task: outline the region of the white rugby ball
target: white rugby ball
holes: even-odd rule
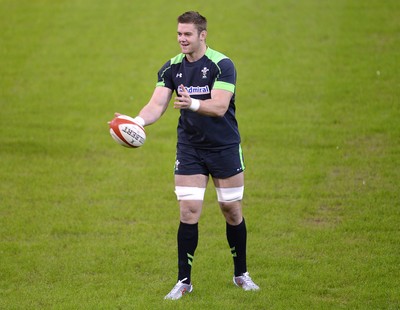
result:
[[[137,148],[143,145],[146,139],[146,134],[144,128],[135,122],[133,118],[125,115],[119,115],[112,120],[109,124],[111,137],[118,143],[124,147],[133,148]]]

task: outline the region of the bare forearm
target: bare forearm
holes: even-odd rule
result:
[[[149,125],[155,123],[164,113],[168,106],[168,104],[171,98],[172,92],[170,89],[163,87],[156,87],[156,88],[150,100],[140,111],[138,116],[144,120],[145,125]]]
[[[213,117],[223,117],[227,111],[227,107],[225,103],[221,104],[218,100],[211,99],[207,99],[209,100],[199,100],[198,104],[198,108],[196,112],[201,114]],[[192,105],[194,100],[192,98]]]
[[[145,122],[145,126],[150,125],[154,123],[162,116],[165,111],[166,110],[162,108],[164,107],[157,106],[150,103],[146,105],[145,105],[139,113],[139,115]]]

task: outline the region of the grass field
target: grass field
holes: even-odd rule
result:
[[[122,0],[0,0],[0,309],[400,309],[400,3],[396,0],[209,1],[193,4],[158,0],[145,2]],[[134,116],[147,101],[153,90],[158,69],[179,51],[176,41],[176,17],[188,9],[198,10],[209,18],[208,45],[231,56],[238,69],[237,109],[246,163],[245,215],[248,227],[248,267],[253,278],[262,289],[257,293],[242,292],[231,284],[233,266],[225,234],[225,224],[216,203],[214,189],[209,187],[200,226],[200,238],[193,269],[194,292],[176,303],[162,300],[176,282],[176,235],[179,214],[173,190],[173,173],[177,111],[169,109],[160,121],[147,129],[148,139],[142,149],[130,150],[119,146],[109,137],[107,123],[116,111]]]

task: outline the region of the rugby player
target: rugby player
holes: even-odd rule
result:
[[[161,117],[167,108],[174,92],[176,96],[173,100],[174,108],[181,111],[177,131],[178,135],[175,168],[175,191],[180,209],[180,222],[177,235],[178,255],[178,282],[164,298],[175,300],[192,291],[191,270],[195,252],[198,242],[198,224],[202,209],[205,191],[210,176],[214,184],[220,209],[226,220],[226,235],[233,258],[234,268],[233,283],[247,291],[260,289],[250,277],[246,266],[246,247],[247,231],[242,212],[242,201],[244,190],[244,160],[240,144],[241,140],[235,113],[236,68],[228,57],[217,51],[212,49],[206,44],[207,30],[207,19],[197,12],[190,11],[178,16],[177,37],[181,53],[167,61],[159,71],[157,84],[150,100],[141,110],[135,120],[142,126],[153,124]]]

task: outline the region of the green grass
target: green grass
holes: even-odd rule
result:
[[[132,1],[0,0],[0,309],[400,309],[400,190],[400,83],[399,51],[400,47],[400,5],[395,0],[281,1],[205,1],[192,5],[158,0],[144,3]],[[209,20],[209,45],[229,55],[235,62],[239,73],[237,107],[247,168],[244,206],[248,229],[248,266],[251,274],[262,290],[251,294],[236,289],[231,282],[233,266],[225,236],[225,224],[216,204],[212,185],[208,189],[200,227],[200,238],[193,269],[194,293],[177,302],[166,302],[162,299],[176,281],[176,232],[178,224],[178,209],[173,190],[173,173],[177,112],[170,108],[160,121],[147,129],[148,139],[144,147],[132,151],[118,146],[108,134],[107,123],[116,111],[134,116],[150,97],[156,81],[156,72],[165,61],[179,52],[175,36],[177,15],[189,9],[200,10]]]

